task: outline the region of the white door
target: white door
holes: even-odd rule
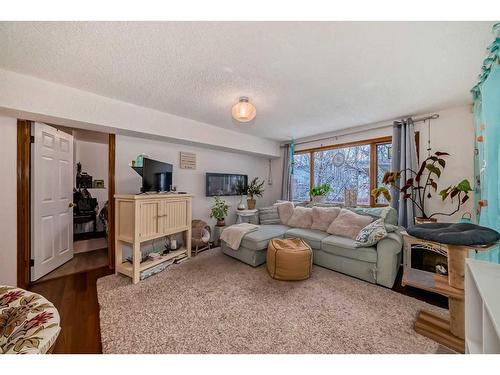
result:
[[[36,280],[73,258],[73,136],[42,123],[34,123],[31,131],[35,141],[32,145],[31,170],[31,255],[34,262],[31,269],[31,281]]]

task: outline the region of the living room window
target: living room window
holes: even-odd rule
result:
[[[370,196],[370,191],[381,183],[384,173],[389,170],[391,166],[392,151],[391,136],[358,142],[297,151],[294,156],[293,193],[293,201],[300,201],[309,200],[309,192],[311,187],[326,183],[330,185],[334,190],[328,194],[326,201],[332,203],[344,203],[344,195],[346,189],[354,190],[357,195],[357,204],[363,206],[387,205],[387,201],[381,197],[377,202]]]

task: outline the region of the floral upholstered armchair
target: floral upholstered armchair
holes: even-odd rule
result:
[[[40,295],[18,288],[0,285],[0,354],[46,354],[55,342],[60,331],[60,319],[59,314],[54,305]]]

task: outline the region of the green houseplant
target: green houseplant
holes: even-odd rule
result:
[[[229,208],[230,207],[225,200],[217,196],[214,198],[215,202],[211,209],[210,217],[213,218],[217,219],[217,226],[225,226],[225,217],[227,216]]]
[[[255,197],[262,197],[262,195],[264,191],[263,187],[264,185],[264,181],[260,182],[258,178],[259,177],[255,177],[250,183],[247,190],[247,195],[250,197],[247,199],[247,203],[248,209],[255,209],[256,203]]]
[[[436,152],[427,158],[422,162],[418,171],[408,169],[396,172],[392,171],[386,172],[383,177],[382,182],[385,186],[378,187],[371,191],[371,195],[376,199],[382,194],[388,202],[392,201],[389,188],[392,187],[399,191],[403,198],[411,200],[418,209],[422,212],[422,216],[414,218],[417,224],[428,222],[436,222],[434,216],[441,215],[450,216],[459,211],[461,207],[469,198],[468,194],[472,189],[469,181],[465,179],[455,185],[450,186],[437,192],[438,187],[437,182],[446,166],[446,161],[442,158],[450,155],[445,152]],[[448,213],[442,212],[429,213],[426,209],[426,200],[432,198],[436,192],[444,202],[448,197],[452,202],[456,197],[457,205],[454,211]],[[401,178],[402,172],[406,172],[406,176],[409,176],[401,188],[395,183]],[[424,171],[429,172],[424,176]]]
[[[311,200],[315,203],[324,203],[326,198],[326,196],[329,192],[333,191],[332,187],[329,184],[325,183],[320,185],[319,185],[312,188],[310,192]]]
[[[244,210],[245,208],[245,206],[243,202],[243,196],[247,194],[247,187],[246,187],[243,179],[239,179],[236,183],[235,186],[235,190],[238,195],[240,195],[240,201],[237,207],[238,210]]]

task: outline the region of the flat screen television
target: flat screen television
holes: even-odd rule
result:
[[[162,162],[147,158],[143,158],[142,177],[142,192],[165,192],[170,191],[172,184],[172,164]]]
[[[246,190],[248,183],[248,175],[234,174],[212,173],[206,173],[206,197],[217,196],[234,196],[239,194],[236,191],[236,185],[238,181],[242,181]]]

